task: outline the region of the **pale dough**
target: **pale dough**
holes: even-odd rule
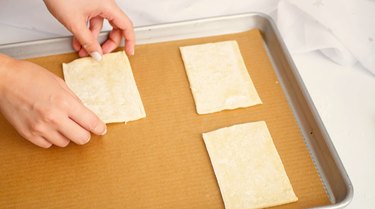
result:
[[[106,123],[123,122],[131,121],[146,117],[142,101],[135,82],[129,60],[123,51],[104,55],[102,60],[98,62],[89,57],[85,58],[81,58],[67,64],[63,63],[63,70],[65,81],[70,89],[77,95],[88,108],[98,115],[98,117]]]
[[[204,114],[218,112],[227,109],[234,109],[242,107],[247,107],[262,103],[247,70],[241,55],[238,45],[236,41],[225,41],[221,42],[204,44],[180,47],[180,49],[187,74],[198,114]]]
[[[204,141],[210,157],[225,205],[226,209],[249,209],[269,207],[294,202],[298,200],[293,190],[292,186],[284,169],[282,162],[274,145],[266,124],[263,120],[258,122],[246,123],[224,128],[203,134]]]

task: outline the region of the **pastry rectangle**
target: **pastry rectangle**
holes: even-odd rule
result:
[[[211,43],[196,45],[180,47],[183,60],[198,114],[204,114],[222,111],[228,109],[234,109],[242,107],[247,107],[262,103],[247,70],[236,41],[225,41],[223,42]]]
[[[209,154],[225,205],[226,209],[249,209],[269,207],[294,202],[298,200],[294,192],[272,139],[265,122],[260,120],[259,122],[247,123],[224,128],[203,134],[204,141]]]
[[[123,51],[104,55],[102,60],[98,62],[89,57],[85,58],[81,58],[67,64],[63,63],[63,67],[64,79],[68,86],[82,101],[88,108],[98,115],[98,117],[106,123],[123,122],[131,121],[146,117],[142,101],[135,82],[129,60]]]

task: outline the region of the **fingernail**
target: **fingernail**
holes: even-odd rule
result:
[[[96,133],[100,133],[99,135],[103,136],[104,135],[107,133],[107,127],[105,127],[103,131],[102,130],[102,127],[98,126],[97,126],[95,131]],[[100,132],[101,130],[102,132],[101,134]]]
[[[105,126],[105,128],[102,134],[101,133],[102,136],[106,134],[107,132],[107,128]]]
[[[85,144],[90,141],[91,137],[91,135],[89,135],[86,139],[82,141],[82,144]]]
[[[90,56],[97,61],[101,61],[102,60],[102,56],[99,52],[95,51],[95,52],[90,53]]]

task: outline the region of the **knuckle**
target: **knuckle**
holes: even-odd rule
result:
[[[43,135],[43,133],[44,133],[46,129],[45,124],[39,121],[37,122],[36,122],[30,125],[30,132],[27,133],[28,137],[32,138],[36,138],[35,137]]]
[[[62,93],[55,95],[51,98],[53,104],[59,108],[64,108],[64,109],[68,107],[69,107],[69,103],[67,99],[66,94]],[[65,85],[64,81],[60,80],[58,81],[60,85]],[[52,107],[51,110],[53,110]]]
[[[46,111],[43,115],[43,121],[49,124],[56,125],[57,125],[59,121],[56,115],[58,115],[54,112],[56,111],[50,110],[48,111]]]
[[[33,137],[33,135],[30,129],[24,128],[17,130],[20,135],[26,139],[30,141],[31,141],[31,140]]]
[[[35,111],[37,112],[39,116],[39,120],[33,123],[31,128],[34,130],[40,130],[35,128],[41,128],[38,126],[42,126],[43,123],[50,123],[55,124],[58,122],[57,119],[57,115],[56,106],[54,105],[50,105],[48,106],[39,106],[35,107]]]
[[[67,109],[70,105],[68,101],[66,100],[68,99],[58,98],[56,100],[56,106],[63,109]]]
[[[89,47],[89,44],[86,42],[82,42],[81,44],[82,48],[86,50],[87,51]]]
[[[61,99],[54,101],[52,105],[43,109],[39,111],[41,116],[41,120],[46,123],[49,124],[54,125],[58,125],[59,123],[59,114],[60,116],[62,112],[66,112],[65,109],[66,111],[69,107],[68,101]]]
[[[87,51],[94,50],[96,46],[96,40],[93,35],[89,32],[87,31],[88,29],[86,28],[82,28],[84,29],[72,29],[72,33],[73,33],[77,40],[77,43],[81,45],[83,49],[84,49]]]

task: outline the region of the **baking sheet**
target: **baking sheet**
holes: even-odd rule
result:
[[[0,150],[1,165],[0,192],[0,206],[55,207],[70,208],[80,207],[146,208],[219,208],[223,206],[219,190],[200,133],[239,123],[261,120],[266,120],[297,195],[300,200],[296,203],[284,206],[279,208],[305,208],[331,204],[312,161],[297,123],[302,122],[295,119],[281,87],[284,82],[278,79],[267,55],[259,31],[248,32],[221,36],[162,43],[141,45],[136,48],[136,56],[130,58],[136,80],[148,115],[146,119],[126,124],[114,124],[109,126],[109,133],[104,137],[94,137],[88,145],[82,146],[71,145],[66,149],[55,148],[48,150],[39,149],[20,138],[4,119],[0,120],[1,133]],[[264,105],[203,116],[197,116],[178,48],[178,46],[233,39],[237,40],[249,71]],[[70,61],[78,57],[74,54],[59,55],[34,59],[30,60],[47,68],[61,77],[61,63]]]

